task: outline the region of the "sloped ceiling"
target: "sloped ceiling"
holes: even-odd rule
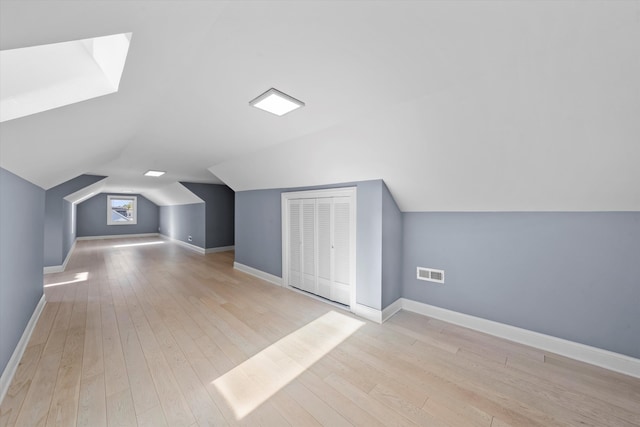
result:
[[[427,2],[379,1],[312,2],[96,1],[40,2],[0,0],[0,49],[7,49],[132,31],[130,51],[118,93],[0,124],[0,165],[46,189],[85,172],[109,176],[108,190],[159,194],[179,181],[225,183],[237,190],[314,185],[383,178],[403,211],[600,210],[640,210],[640,1],[540,2],[431,1]],[[248,106],[248,101],[273,86],[305,102],[307,107],[279,118]],[[167,175],[156,179],[141,176],[148,169],[167,170]]]

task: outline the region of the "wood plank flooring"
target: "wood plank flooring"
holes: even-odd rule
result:
[[[334,307],[262,281],[233,269],[233,252],[199,255],[169,242],[154,238],[79,241],[65,273],[45,275],[46,304],[0,410],[0,426],[207,426],[211,425],[282,426],[466,426],[489,427],[518,426],[640,426],[640,380],[404,311],[397,314],[384,325],[375,325]]]

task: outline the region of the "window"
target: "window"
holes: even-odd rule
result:
[[[137,224],[137,196],[125,196],[107,195],[107,225],[130,225]]]

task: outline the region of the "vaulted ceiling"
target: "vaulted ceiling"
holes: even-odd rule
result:
[[[133,33],[118,93],[0,123],[0,166],[46,189],[84,173],[109,176],[103,186],[108,191],[134,190],[171,204],[177,181],[225,183],[235,190],[306,186],[384,178],[402,211],[526,211],[640,210],[640,1],[493,1],[245,1],[0,1],[0,49],[4,50],[120,33]],[[305,102],[307,106],[281,118],[250,107],[247,102],[273,86]],[[148,168],[168,171],[160,179],[141,176]]]

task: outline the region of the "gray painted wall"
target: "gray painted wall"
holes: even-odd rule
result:
[[[410,299],[628,355],[640,358],[640,212],[613,212],[609,213],[404,213],[403,276],[403,296]],[[445,270],[445,285],[416,280],[416,266],[431,267]]]
[[[72,212],[70,206],[71,204],[62,198],[105,178],[104,176],[86,175],[82,175],[46,190],[45,197],[44,251],[44,266],[57,266],[63,263],[75,238],[72,234],[71,221]]]
[[[330,186],[236,192],[236,261],[281,278],[281,192],[358,185],[357,267],[358,303],[382,309],[401,297],[640,358],[640,223],[640,212],[584,213],[401,213],[383,181],[369,181],[359,183]],[[445,285],[419,281],[415,278],[417,266],[445,269]]]
[[[0,372],[3,372],[17,345],[31,316],[43,293],[44,233],[45,190],[40,188],[0,167]],[[15,210],[18,203],[20,207],[19,212]]]
[[[268,273],[278,277],[282,277],[281,194],[284,190],[271,189],[235,192],[235,261]]]
[[[381,180],[358,182],[357,189],[356,270],[356,298],[358,303],[377,309],[381,309],[382,287],[382,192],[383,184]]]
[[[167,236],[205,249],[205,203],[192,204],[168,206],[160,206],[159,213],[160,233]],[[188,241],[188,236],[192,236],[192,241]]]
[[[181,184],[191,191],[205,202],[205,210],[206,220],[205,224],[206,240],[206,248],[214,248],[234,245],[234,221],[235,195],[234,191],[225,185],[182,182]]]
[[[386,307],[402,296],[402,257],[403,219],[402,214],[386,185],[383,182],[382,187],[382,284],[381,288],[382,296],[382,308]]]
[[[357,239],[356,244],[357,258],[356,262],[357,302],[381,310],[382,252],[382,194],[383,182],[379,180],[314,187],[244,191],[235,193],[235,260],[240,263],[282,278],[281,211],[281,193],[291,191],[300,191],[357,186]]]
[[[63,259],[64,262],[64,259],[71,249],[76,237],[76,231],[73,223],[74,213],[75,206],[70,202],[64,199],[62,200],[63,206],[62,241],[63,245],[62,249]]]
[[[159,207],[141,195],[136,194],[101,193],[80,203],[76,207],[76,231],[77,237],[83,237],[113,235],[157,233],[159,225]],[[119,225],[107,225],[107,195],[115,195],[127,197],[137,196],[137,224]]]

